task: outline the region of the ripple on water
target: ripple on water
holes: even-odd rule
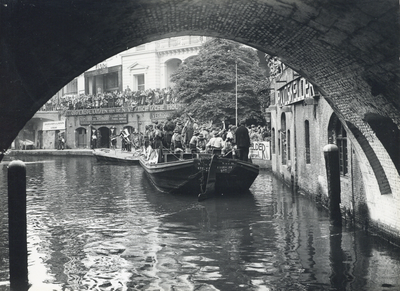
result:
[[[343,229],[342,235],[331,233],[328,216],[302,196],[295,196],[271,175],[262,171],[252,187],[249,195],[233,197],[218,197],[198,203],[194,197],[163,194],[155,191],[144,175],[142,168],[100,164],[90,158],[56,158],[52,162],[27,164],[27,193],[29,267],[31,290],[203,290],[340,290],[335,280],[348,290],[399,289],[400,256],[398,251],[360,233]],[[3,215],[0,220],[0,291],[10,289],[5,283],[9,274],[3,258],[8,256],[6,236],[7,230],[6,224],[7,218]],[[0,215],[7,213],[5,169],[0,177]],[[339,279],[331,277],[339,273]]]

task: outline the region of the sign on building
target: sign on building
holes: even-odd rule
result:
[[[43,122],[43,131],[52,130],[65,130],[65,120],[60,120],[62,121],[55,121]]]
[[[128,119],[127,114],[106,114],[104,115],[93,115],[83,116],[79,117],[79,121],[81,126],[93,125],[97,125],[118,124],[124,124],[128,123]]]
[[[271,159],[270,150],[270,142],[268,141],[263,141],[261,142],[252,142],[252,144],[250,148],[250,156],[256,158],[258,158],[264,160],[269,160]]]

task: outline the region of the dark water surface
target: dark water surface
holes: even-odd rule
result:
[[[336,229],[330,227],[327,212],[300,195],[293,196],[288,188],[283,185],[268,172],[261,172],[248,194],[234,197],[220,197],[199,203],[195,197],[176,196],[159,193],[149,182],[140,166],[121,166],[97,163],[92,157],[35,158],[21,157],[27,164],[27,186],[29,273],[30,290],[261,290],[400,290],[400,250],[377,237],[350,228]],[[0,166],[0,290],[9,290],[8,275],[7,182],[7,162],[3,161]]]

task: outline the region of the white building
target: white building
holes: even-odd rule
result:
[[[76,78],[60,90],[57,94],[58,97],[74,94],[94,94],[108,92],[118,90],[123,91],[128,87],[133,91],[162,88],[167,88],[171,86],[170,77],[172,73],[176,71],[180,64],[187,58],[194,55],[197,55],[201,46],[206,40],[211,39],[201,36],[184,36],[160,40],[144,44],[130,49],[114,56],[98,64]]]
[[[101,131],[104,141],[102,145],[106,146],[111,126],[117,127],[117,132],[125,128],[129,130],[136,129],[142,131],[145,125],[150,124],[156,119],[165,118],[171,110],[176,107],[171,105],[150,107],[140,106],[133,108],[126,107],[117,109],[110,109],[121,105],[109,103],[106,108],[101,108],[101,113],[97,109],[73,110],[80,94],[91,95],[108,92],[123,91],[128,88],[132,91],[145,91],[151,89],[161,89],[171,87],[170,76],[187,57],[197,55],[202,44],[211,38],[199,36],[185,36],[164,39],[148,43],[129,49],[103,61],[80,75],[66,85],[51,99],[43,106],[42,111],[38,111],[24,129],[20,139],[28,137],[37,148],[57,148],[57,135],[64,130],[46,130],[43,126],[43,122],[66,120],[65,134],[67,146],[73,148],[90,146],[90,134],[91,130],[86,123],[81,123],[82,120],[90,120],[98,118],[99,113],[105,116],[104,124],[100,124],[98,120],[96,126]],[[52,115],[58,119],[48,119],[48,111],[55,111],[61,113],[67,100],[72,100],[66,117],[59,114]],[[127,114],[117,123],[114,117],[118,114]],[[98,108],[102,106],[96,103],[92,108]],[[30,134],[25,133],[28,129]],[[18,145],[19,136],[16,140]]]

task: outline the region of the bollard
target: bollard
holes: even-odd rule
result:
[[[340,187],[340,179],[339,156],[339,150],[337,146],[333,144],[327,144],[323,149],[324,153],[327,176],[328,191],[329,201],[329,206],[330,220],[332,225],[338,226],[342,225],[340,208],[340,204],[341,200],[340,195],[341,190]]]
[[[27,242],[27,226],[26,203],[26,168],[24,162],[16,160],[10,163],[8,167],[8,205],[9,227],[9,260],[10,288],[14,291],[23,291],[28,290],[28,275]]]
[[[347,256],[342,247],[342,227],[338,226],[330,225],[329,238],[330,253],[329,257],[331,270],[330,281],[332,290],[346,290],[346,287],[352,280],[351,276],[345,276],[348,274],[348,270],[346,262],[347,260]]]

